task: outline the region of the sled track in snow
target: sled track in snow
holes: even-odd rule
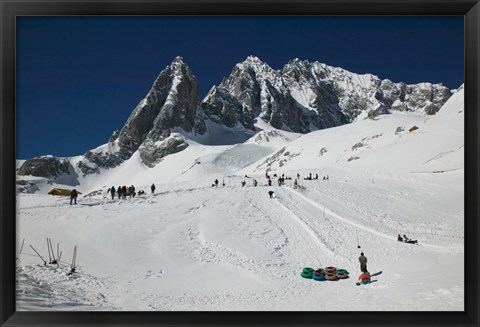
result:
[[[312,205],[323,211],[331,217],[341,221],[354,227],[375,235],[390,241],[395,242],[399,242],[392,237],[392,235],[388,235],[367,227],[363,225],[356,223],[337,214],[328,208],[310,199],[304,195],[288,187],[283,188]],[[420,245],[427,247],[438,248],[449,248],[444,246],[440,245],[427,244],[422,242]]]
[[[308,235],[313,242],[320,248],[324,251],[330,253],[328,254],[332,257],[336,256],[335,255],[331,249],[329,249],[319,237],[317,233],[302,219],[280,202],[276,201],[281,208],[290,214]]]
[[[397,241],[392,239],[392,236],[385,234],[351,221],[335,213],[328,208],[312,200],[300,193],[290,188],[286,187],[285,189],[294,194],[298,197],[309,203],[314,206],[323,211],[331,217],[341,221],[350,225],[356,228],[361,229],[368,232],[378,236],[392,241]]]

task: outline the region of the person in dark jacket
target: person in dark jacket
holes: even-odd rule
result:
[[[367,273],[368,272],[367,267],[367,258],[365,257],[363,252],[362,252],[360,257],[359,258],[360,265],[360,269],[363,273]]]
[[[153,194],[154,193],[156,188],[154,184],[155,183],[152,183],[151,188],[151,193]]]
[[[122,197],[122,188],[120,185],[117,190],[118,198],[119,199],[123,198]]]
[[[269,191],[268,193],[271,199],[272,197],[273,199],[274,192],[275,191]]]
[[[113,185],[110,189],[110,193],[111,193],[112,200],[114,200],[115,196],[115,188]]]
[[[73,189],[70,194],[70,205],[72,205],[72,201],[74,201],[75,206],[77,203],[76,201],[78,194],[76,190],[77,189]]]

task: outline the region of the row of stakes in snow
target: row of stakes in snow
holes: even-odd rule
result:
[[[319,268],[316,270],[312,268],[307,267],[302,270],[300,275],[304,278],[317,280],[318,281],[335,281],[341,279],[345,279],[349,278],[349,272],[344,269],[338,269],[334,267]]]
[[[59,247],[59,243],[57,243],[57,254],[55,258],[55,253],[53,247],[51,239],[47,237],[47,245],[49,260],[48,262],[43,258],[35,248],[31,244],[30,246],[36,254],[43,262],[44,266],[51,265],[57,265],[57,268],[59,268],[62,252]],[[72,262],[70,265],[70,270],[67,275],[73,274],[76,270],[76,261],[77,249],[77,245],[75,245],[73,255]],[[23,247],[24,245],[25,239],[23,239],[19,254],[22,254]]]

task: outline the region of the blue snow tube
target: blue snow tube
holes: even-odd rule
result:
[[[325,279],[325,275],[323,273],[315,274],[315,272],[312,276],[313,279],[317,281],[324,281]]]

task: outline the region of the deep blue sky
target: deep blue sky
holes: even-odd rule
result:
[[[70,156],[79,155],[106,142],[114,130],[121,129],[133,109],[147,93],[158,74],[178,55],[182,56],[200,82],[200,99],[215,85],[230,73],[235,64],[244,61],[248,55],[255,55],[275,69],[280,69],[292,58],[320,62],[359,73],[370,73],[395,82],[415,83],[424,82],[442,83],[450,88],[456,88],[464,82],[464,16],[446,17],[213,17],[17,17],[17,70],[16,147],[18,159],[26,159],[41,155]]]

